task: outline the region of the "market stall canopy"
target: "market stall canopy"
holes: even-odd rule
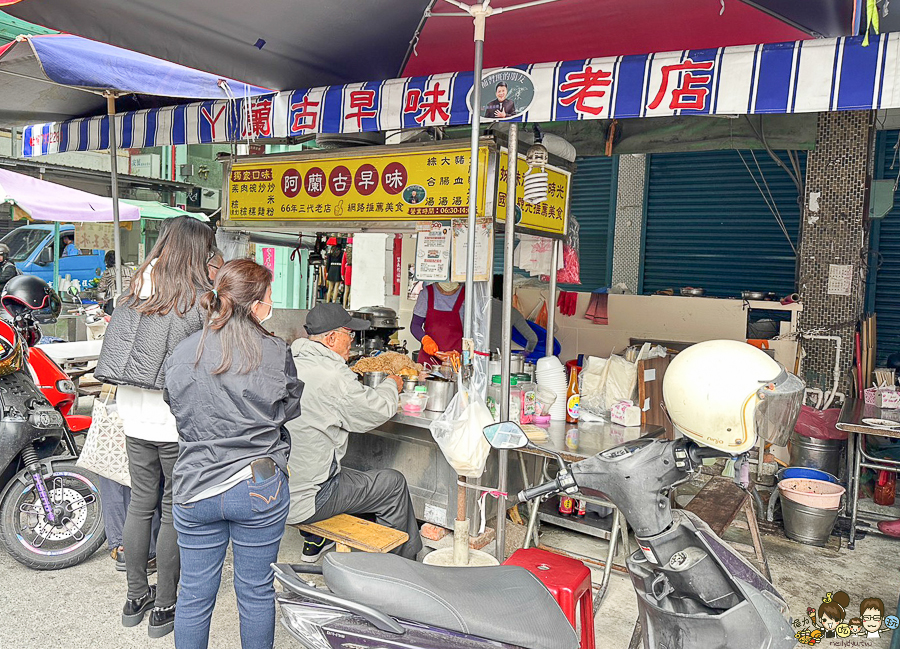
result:
[[[495,81],[502,80],[522,91],[510,119],[521,122],[555,122],[672,116],[781,114],[900,108],[900,33],[871,37],[868,46],[858,37],[625,56],[526,65],[485,72],[486,101],[492,99]],[[228,142],[252,139],[262,142],[321,133],[350,133],[469,124],[472,117],[468,103],[474,77],[468,72],[289,91],[248,99],[211,101],[128,113],[115,117],[121,148]],[[28,126],[23,133],[23,153],[28,157],[66,151],[104,149],[105,117]]]
[[[113,202],[111,198],[103,197],[54,183],[38,179],[4,169],[0,169],[0,202],[14,205],[28,217],[34,220],[65,222],[107,222],[113,220]],[[140,208],[132,205],[121,205],[120,210],[120,219],[124,221],[133,221],[140,219]]]
[[[145,219],[155,219],[159,220],[173,218],[181,216],[188,216],[204,222],[209,222],[209,216],[199,212],[190,212],[155,201],[150,201],[127,199],[120,199],[120,204],[126,204],[138,207],[140,211],[140,218]]]
[[[270,89],[250,85],[107,44],[68,34],[22,37],[0,48],[0,126],[16,126],[37,120],[55,120],[106,113],[107,104],[102,92],[109,91],[123,96],[118,105],[121,110],[170,105],[188,100],[223,99],[232,96],[242,97],[270,93]]]
[[[472,21],[426,15],[426,9],[440,14],[454,8],[441,0],[331,0],[259,0],[249,4],[240,0],[131,0],[19,0],[4,9],[12,15],[47,27],[122,46],[185,65],[270,86],[281,90],[469,70],[472,66]],[[488,22],[485,53],[486,67],[516,65],[531,61],[552,61],[799,40],[819,35],[836,36],[856,34],[860,0],[761,0],[746,3],[735,0],[604,0],[565,0],[493,17]],[[495,0],[491,6],[502,8],[521,0]]]

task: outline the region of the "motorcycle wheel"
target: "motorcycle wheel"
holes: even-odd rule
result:
[[[24,471],[16,475],[0,496],[0,542],[17,561],[31,568],[39,570],[56,570],[76,565],[93,555],[106,540],[98,480],[97,475],[68,462],[54,462],[52,472],[45,480],[51,504],[61,507],[67,517],[54,526],[48,522],[30,476]]]

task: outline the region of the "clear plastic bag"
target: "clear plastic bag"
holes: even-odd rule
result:
[[[596,357],[588,357],[580,379],[580,407],[595,415],[605,416],[612,405],[621,401],[634,400],[634,395],[637,385],[637,365],[620,356],[613,355],[608,359]]]
[[[444,412],[430,424],[430,428],[432,435],[448,462],[459,475],[478,479],[483,473],[490,450],[490,446],[483,435],[483,428],[493,423],[493,418],[482,398],[469,399],[469,395],[460,382],[459,389]]]

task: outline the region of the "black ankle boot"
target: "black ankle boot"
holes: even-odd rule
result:
[[[145,613],[154,606],[156,594],[156,586],[152,585],[143,597],[135,599],[128,599],[123,609],[122,618],[122,625],[125,627],[132,627],[140,624],[144,617]]]
[[[164,608],[157,607],[152,610],[149,619],[148,634],[150,638],[160,638],[170,633],[174,630],[174,626],[176,606],[172,606]]]

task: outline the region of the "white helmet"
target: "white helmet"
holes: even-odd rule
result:
[[[804,383],[761,350],[741,341],[716,340],[696,344],[679,353],[667,368],[663,383],[663,399],[665,408],[675,427],[686,436],[716,449],[738,454],[754,448],[758,435],[778,446],[786,444],[798,417],[805,387]]]

